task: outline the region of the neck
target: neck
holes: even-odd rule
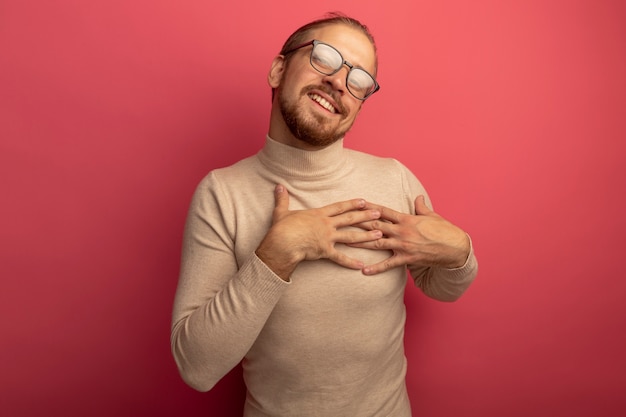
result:
[[[313,151],[300,149],[277,141],[268,135],[264,148],[259,153],[259,157],[263,163],[283,179],[294,178],[298,178],[303,180],[318,181],[321,179],[341,175],[350,170],[350,166],[347,162],[342,139],[322,149],[317,149]]]

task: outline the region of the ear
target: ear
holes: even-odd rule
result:
[[[270,70],[268,76],[268,83],[272,88],[276,88],[279,86],[283,76],[285,68],[285,57],[282,55],[278,55],[273,59]]]

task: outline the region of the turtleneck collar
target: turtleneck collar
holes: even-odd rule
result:
[[[258,154],[259,160],[271,170],[276,173],[283,176],[304,179],[320,179],[328,176],[337,175],[341,175],[347,168],[347,156],[343,146],[343,138],[325,148],[318,150],[304,150],[280,143],[267,136],[265,145]]]

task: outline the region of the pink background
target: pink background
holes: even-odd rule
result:
[[[413,170],[430,191],[436,210],[471,233],[480,263],[479,279],[459,303],[445,304],[430,301],[409,285],[406,345],[409,362],[408,384],[416,416],[624,416],[626,380],[626,276],[624,272],[626,164],[626,3],[618,0],[434,1],[231,1],[5,0],[0,3],[0,327],[0,414],[8,416],[239,416],[244,395],[238,368],[209,393],[196,393],[179,379],[169,348],[170,311],[177,279],[182,228],[191,193],[203,174],[258,151],[266,134],[271,96],[266,77],[271,59],[294,28],[330,10],[341,10],[363,20],[374,31],[379,47],[381,91],[367,102],[346,142],[349,147],[399,159]]]

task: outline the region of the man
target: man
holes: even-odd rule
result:
[[[365,100],[378,90],[376,48],[367,28],[355,20],[338,14],[303,26],[292,35],[272,63],[268,78],[273,94],[268,137],[262,151],[230,167],[214,170],[200,182],[191,204],[185,231],[180,279],[174,305],[171,347],[183,379],[197,390],[208,390],[241,361],[247,390],[244,416],[411,416],[405,383],[406,363],[403,346],[405,311],[403,300],[407,267],[417,286],[433,298],[450,302],[458,298],[475,278],[477,267],[468,234],[429,209],[426,193],[419,181],[400,163],[343,148],[343,140]]]

